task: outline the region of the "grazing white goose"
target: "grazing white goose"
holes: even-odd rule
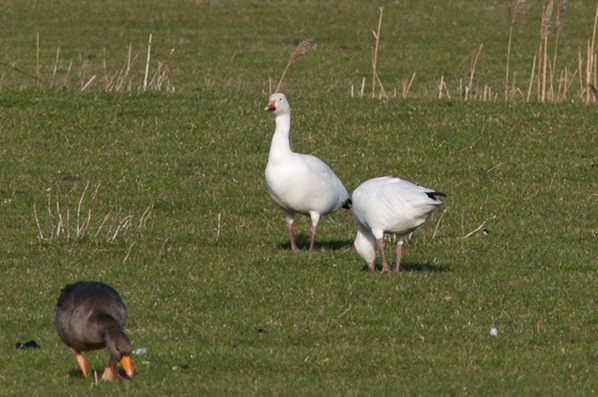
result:
[[[310,215],[312,221],[310,247],[310,251],[313,250],[319,220],[321,216],[337,211],[342,207],[348,208],[351,202],[349,194],[340,180],[329,167],[320,159],[312,155],[296,153],[292,151],[289,140],[290,124],[290,106],[284,94],[280,93],[273,93],[265,110],[275,115],[275,129],[270,148],[268,161],[265,171],[265,177],[269,194],[277,205],[283,210],[292,251],[298,252],[293,233],[295,213]]]
[[[408,239],[413,231],[424,223],[434,210],[442,203],[437,197],[446,195],[395,177],[385,176],[365,181],[355,189],[352,195],[352,204],[353,214],[358,224],[358,228],[354,244],[358,253],[366,262],[371,270],[375,272],[375,246],[379,248],[382,264],[382,272],[389,272],[390,268],[385,256],[383,236],[385,232],[397,235],[396,256],[396,265],[395,270],[399,271],[403,243]]]

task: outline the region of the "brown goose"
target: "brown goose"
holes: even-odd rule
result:
[[[102,379],[113,380],[118,373],[115,363],[119,361],[129,378],[135,374],[131,361],[131,344],[127,336],[122,329],[126,319],[126,308],[118,293],[110,286],[100,282],[80,281],[63,288],[54,311],[54,323],[60,338],[74,353],[77,362],[84,376],[88,377],[88,372],[86,362],[82,352],[107,348],[110,354],[110,359],[102,375]]]

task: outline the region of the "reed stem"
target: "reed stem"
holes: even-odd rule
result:
[[[373,32],[376,40],[374,53],[373,58],[373,66],[372,87],[372,98],[375,98],[375,91],[377,76],[377,60],[379,45],[380,34],[382,21],[383,11],[383,7],[379,8],[380,12],[377,31],[378,32]]]

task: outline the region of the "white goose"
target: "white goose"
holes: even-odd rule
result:
[[[337,211],[342,207],[348,208],[351,202],[349,194],[340,180],[329,167],[320,159],[312,155],[296,153],[291,150],[289,138],[291,116],[289,103],[283,93],[273,93],[265,110],[275,115],[275,129],[270,148],[268,161],[265,171],[265,177],[269,193],[273,200],[283,211],[290,240],[291,248],[294,252],[298,252],[293,233],[295,213],[310,215],[312,221],[310,247],[310,251],[313,250],[319,220],[321,216]]]
[[[375,246],[379,248],[382,264],[382,272],[389,272],[390,268],[385,256],[383,236],[385,231],[397,235],[396,256],[396,265],[395,270],[399,271],[403,243],[408,239],[413,231],[424,223],[435,209],[442,203],[437,197],[446,195],[395,177],[385,176],[365,181],[355,189],[352,195],[352,204],[353,214],[358,224],[358,228],[354,245],[360,256],[364,259],[371,270],[375,272]]]

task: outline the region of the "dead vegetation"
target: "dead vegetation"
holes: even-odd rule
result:
[[[80,55],[77,59],[64,59],[59,46],[56,50],[51,76],[43,76],[40,63],[40,35],[36,33],[36,72],[32,73],[18,66],[14,63],[0,62],[0,67],[6,68],[23,77],[36,83],[37,85],[61,90],[69,90],[76,89],[82,91],[98,89],[110,92],[134,92],[157,91],[175,92],[175,87],[171,79],[172,71],[172,58],[175,52],[174,48],[169,51],[167,59],[155,59],[152,54],[152,34],[149,35],[147,47],[142,50],[135,50],[132,44],[129,45],[120,67],[108,66],[117,64],[111,57],[106,48],[101,50],[101,63],[94,63],[89,59]]]
[[[141,215],[136,216],[131,212],[118,208],[104,213],[96,210],[96,205],[101,183],[97,183],[94,187],[88,181],[83,188],[78,184],[74,185],[68,192],[62,193],[58,184],[46,190],[46,204],[40,208],[34,202],[33,211],[34,218],[37,228],[37,237],[39,242],[46,243],[60,242],[69,243],[80,243],[86,241],[101,243],[115,243],[122,239],[132,229],[144,230],[153,210],[153,203],[150,203]]]

